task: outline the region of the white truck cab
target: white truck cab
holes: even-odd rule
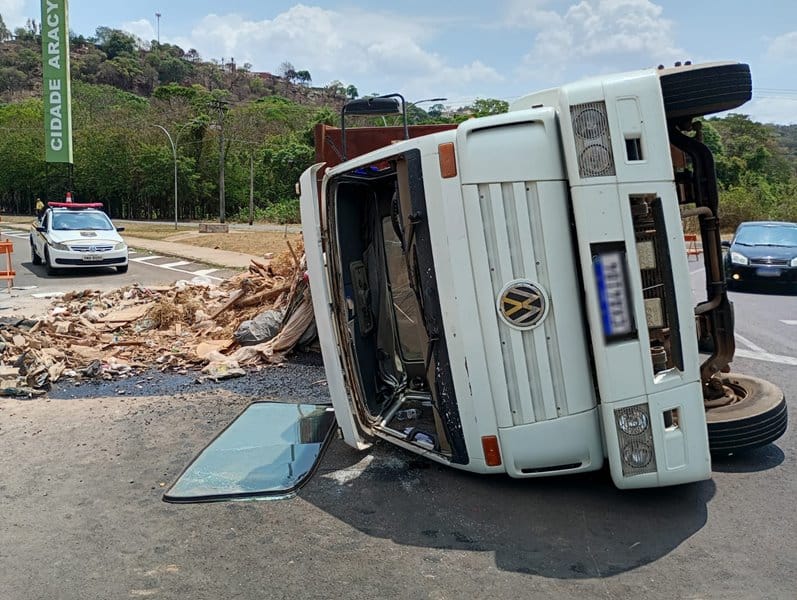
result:
[[[441,463],[469,471],[533,477],[599,470],[607,459],[616,486],[634,488],[679,484],[710,478],[712,452],[734,452],[772,442],[786,430],[784,394],[767,382],[727,373],[733,354],[733,314],[724,287],[717,215],[717,193],[710,151],[700,142],[699,116],[737,107],[750,98],[750,71],[745,64],[715,63],[604,76],[521,98],[506,114],[468,120],[453,129],[428,133],[404,129],[404,140],[385,143],[385,137],[355,129],[341,130],[322,129],[319,157],[326,160],[305,171],[300,181],[302,219],[315,315],[332,402],[346,443],[364,450],[375,436]],[[693,307],[682,220],[685,215],[699,217],[706,265],[707,300]],[[349,114],[367,114],[369,104],[384,109],[392,101],[401,113],[404,103],[389,97],[358,101]],[[702,365],[698,350],[699,336],[714,348]]]

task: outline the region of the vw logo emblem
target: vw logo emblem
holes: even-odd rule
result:
[[[94,245],[90,246],[89,247],[89,252],[96,252],[96,246],[92,246]]]
[[[508,283],[499,294],[497,307],[502,320],[511,327],[522,330],[530,330],[540,324],[547,315],[549,303],[546,295],[542,288],[528,280],[515,280]]]

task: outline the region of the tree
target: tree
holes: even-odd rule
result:
[[[351,84],[346,87],[346,92],[345,90],[346,96],[350,99],[354,99],[358,97],[359,95],[357,88],[352,84]]]
[[[474,117],[479,117],[504,113],[508,112],[509,106],[508,102],[502,100],[489,98],[487,99],[478,99],[474,101],[472,105],[468,107]]]
[[[105,52],[109,59],[122,55],[132,55],[136,47],[136,39],[132,36],[123,31],[103,26],[96,29],[96,38],[98,46]]]
[[[11,39],[12,35],[10,30],[7,27],[0,13],[0,43],[5,41]]]
[[[310,83],[312,79],[309,71],[305,70],[301,70],[296,72],[296,78],[301,84],[306,85]]]
[[[288,61],[284,61],[279,68],[279,72],[282,77],[291,83],[296,77],[297,73],[292,63]]]

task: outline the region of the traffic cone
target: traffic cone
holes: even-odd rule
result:
[[[66,192],[66,200],[64,200],[68,203],[72,203],[72,196],[71,192]]]

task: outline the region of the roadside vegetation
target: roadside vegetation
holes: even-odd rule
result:
[[[169,221],[174,218],[174,156],[163,126],[175,142],[177,155],[179,221],[213,219],[219,217],[219,166],[224,155],[226,214],[228,220],[248,222],[250,187],[254,198],[254,220],[284,224],[300,221],[294,185],[302,171],[314,162],[313,131],[317,123],[337,124],[342,102],[358,96],[357,86],[336,81],[314,88],[311,74],[284,61],[277,74],[252,72],[250,64],[237,65],[234,60],[204,61],[194,49],[143,41],[119,30],[100,26],[92,37],[71,33],[74,161],[72,192],[77,201],[102,201],[113,218]],[[47,200],[62,199],[69,181],[66,166],[43,163],[43,105],[41,100],[40,29],[35,21],[10,33],[0,18],[0,214],[32,214],[37,196]],[[704,136],[716,154],[724,226],[732,229],[740,220],[761,219],[797,220],[797,127],[758,124],[742,114],[705,120]],[[457,122],[465,118],[505,112],[509,105],[500,99],[477,99],[472,105],[448,112],[442,104],[410,108],[409,119],[414,123]]]

